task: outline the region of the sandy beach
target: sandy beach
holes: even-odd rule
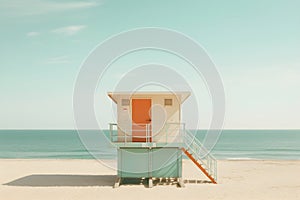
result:
[[[207,183],[206,179],[190,160],[183,160],[183,175],[185,180],[191,183],[186,183],[184,188],[179,188],[175,185],[158,185],[152,188],[148,188],[144,185],[133,184],[123,185],[116,189],[112,188],[115,178],[115,171],[104,166],[95,160],[52,160],[0,159],[0,199],[10,200],[21,199],[88,199],[150,199],[156,198],[161,199],[234,199],[300,199],[300,161],[218,161],[218,185]]]

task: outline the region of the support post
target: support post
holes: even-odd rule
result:
[[[119,177],[117,177],[115,181],[114,187],[112,188],[118,188],[119,187],[121,182],[121,178]]]
[[[177,180],[178,186],[183,188],[184,186],[185,188],[184,182],[182,178],[177,178]]]
[[[153,179],[151,178],[149,178],[148,183],[148,187],[151,188],[153,187]]]

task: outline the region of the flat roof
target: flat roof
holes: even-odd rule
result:
[[[147,95],[150,96],[164,96],[171,95],[180,97],[181,103],[182,103],[189,97],[191,93],[188,91],[177,91],[173,92],[169,91],[144,91],[130,92],[123,91],[119,92],[108,92],[108,96],[116,103],[117,103],[117,98],[121,96],[128,97],[126,98],[130,98],[133,96]]]

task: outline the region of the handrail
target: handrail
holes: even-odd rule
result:
[[[210,154],[196,137],[192,136],[192,134],[187,131],[185,134],[185,146],[188,151],[190,151],[193,156],[199,162],[204,166],[204,168],[211,177],[216,181],[217,179],[217,160]]]

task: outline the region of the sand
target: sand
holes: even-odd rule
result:
[[[115,178],[115,171],[104,166],[95,160],[38,160],[0,159],[0,199],[6,200],[25,199],[37,199],[50,200],[70,199],[74,200],[81,199],[126,199],[183,199],[187,200],[192,199],[252,199],[300,199],[300,161],[218,161],[218,185],[207,183],[206,179],[196,167],[188,160],[184,160],[183,166],[184,168],[183,177],[193,183],[186,183],[184,188],[180,188],[175,185],[159,185],[152,188],[148,188],[143,185],[122,185],[116,189],[112,188]]]

